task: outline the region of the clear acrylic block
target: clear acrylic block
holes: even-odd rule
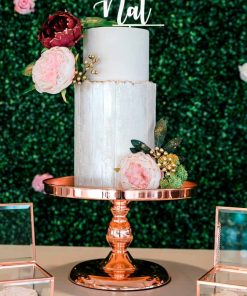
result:
[[[23,204],[0,204],[0,296],[54,296],[54,278],[36,263],[35,254],[35,238],[34,225],[33,206],[30,202]]]
[[[215,238],[214,261],[214,267],[197,281],[197,296],[210,296],[214,295],[219,296],[247,296],[247,209],[243,208],[220,207],[216,207]]]

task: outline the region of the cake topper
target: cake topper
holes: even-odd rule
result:
[[[164,24],[148,24],[148,21],[151,15],[152,8],[149,8],[149,9],[146,17],[145,8],[146,0],[140,0],[140,5],[131,6],[127,7],[126,15],[124,17],[124,11],[126,7],[125,0],[120,0],[118,12],[117,17],[117,24],[112,26],[129,26],[127,27],[135,26],[164,26]],[[113,0],[102,0],[94,4],[93,8],[95,9],[98,5],[102,4],[103,6],[103,14],[106,19],[109,15],[109,13],[112,3]],[[140,20],[140,24],[127,24],[126,22],[129,18],[133,18],[135,21]]]

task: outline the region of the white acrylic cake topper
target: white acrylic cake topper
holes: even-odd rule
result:
[[[150,17],[152,9],[151,8],[149,9],[147,17],[145,17],[145,1],[147,0],[140,0],[140,8],[138,5],[134,6],[128,6],[126,14],[124,18],[123,16],[125,5],[125,0],[120,0],[120,1],[117,18],[117,25],[112,25],[115,26],[129,26],[127,27],[136,26],[164,26],[164,24],[148,24],[148,21]],[[109,15],[109,11],[113,0],[102,0],[96,3],[95,3],[93,8],[95,9],[97,5],[103,4],[103,7],[104,17],[108,17]],[[139,18],[140,20],[140,24],[126,24],[127,19],[132,17],[136,22]]]

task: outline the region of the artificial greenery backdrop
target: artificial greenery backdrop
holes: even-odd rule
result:
[[[185,201],[163,202],[140,202],[132,203],[129,215],[135,238],[131,246],[141,247],[212,248],[214,236],[214,214],[216,205],[238,206],[243,207],[247,206],[246,184],[247,170],[246,152],[247,128],[246,122],[247,100],[247,84],[239,79],[238,65],[247,62],[247,4],[245,0],[152,0],[146,0],[147,8],[152,7],[151,23],[164,23],[164,28],[150,28],[150,80],[157,83],[157,118],[164,116],[169,118],[168,137],[180,136],[184,140],[180,151],[186,158],[186,164],[191,180],[195,180],[199,186],[192,199]],[[0,69],[0,202],[33,202],[35,208],[36,244],[53,245],[91,245],[98,246],[107,245],[105,238],[106,229],[111,216],[108,202],[69,200],[50,197],[33,191],[31,187],[31,181],[35,175],[48,172],[55,176],[73,175],[73,91],[71,90],[68,104],[64,104],[60,96],[45,95],[34,92],[27,95],[22,95],[23,90],[29,86],[30,81],[21,75],[21,71],[26,65],[39,57],[42,46],[37,40],[38,29],[48,15],[60,9],[66,9],[78,17],[93,16],[103,16],[99,7],[93,11],[94,0],[75,1],[71,0],[50,1],[36,0],[35,12],[28,15],[21,15],[14,12],[12,1],[0,1],[0,34],[1,38]],[[114,0],[110,17],[115,19],[119,0]],[[126,1],[127,5],[134,2]]]

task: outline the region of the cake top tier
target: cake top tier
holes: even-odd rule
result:
[[[149,31],[137,28],[119,27],[100,27],[98,28],[92,28],[86,31],[84,38],[84,44],[83,49],[84,61],[91,54],[99,57],[100,61],[96,68],[98,73],[97,75],[88,74],[90,81],[106,81],[110,80],[125,81],[132,81],[136,82],[141,81],[149,81]]]

